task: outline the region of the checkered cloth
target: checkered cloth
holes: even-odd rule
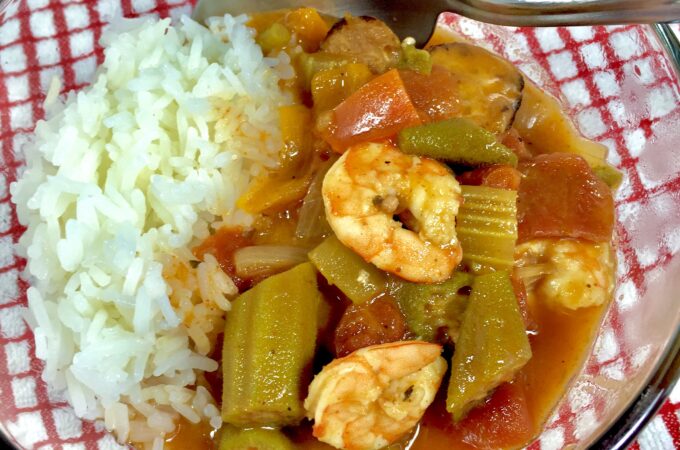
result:
[[[643,379],[659,355],[660,345],[652,339],[650,329],[669,329],[662,321],[678,320],[677,277],[680,272],[680,156],[677,149],[680,106],[679,84],[667,60],[649,29],[636,26],[521,29],[486,26],[453,15],[443,18],[446,25],[508,57],[535,81],[562,98],[583,134],[610,147],[610,160],[623,169],[625,180],[617,198],[619,247],[618,287],[615,304],[604,323],[585,373],[579,378],[540,439],[532,448],[557,449],[578,441],[599,425],[609,408],[616,408],[617,397],[610,394]],[[9,200],[9,187],[22,163],[21,147],[37,121],[43,117],[42,99],[54,75],[62,79],[64,92],[85,87],[104,55],[97,43],[106,24],[115,17],[144,15],[175,16],[191,11],[191,0],[12,0],[0,18],[0,402],[0,421],[10,436],[24,449],[108,449],[121,448],[100,426],[77,419],[60,392],[53,391],[40,379],[41,363],[35,358],[31,332],[22,320],[27,285],[18,277],[26,262],[14,255],[13,244],[22,233]],[[641,435],[633,448],[660,450],[680,448],[680,389],[675,393]],[[644,336],[639,336],[640,327],[648,328]]]

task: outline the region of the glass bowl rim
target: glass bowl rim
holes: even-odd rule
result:
[[[623,450],[628,448],[653,418],[667,400],[676,385],[680,388],[680,324],[676,329],[643,387],[637,394],[602,433],[591,440],[590,449]],[[668,23],[639,24],[639,26],[651,28],[670,61],[679,84],[680,84],[680,42],[677,36]],[[0,448],[7,448],[20,449],[9,435],[4,425],[0,423]],[[12,1],[23,1],[21,0],[0,0],[0,15]]]
[[[655,368],[651,371],[650,376],[636,396],[629,401],[628,405],[592,443],[589,447],[593,449],[622,450],[628,448],[654,417],[666,401],[680,380],[680,324],[660,356]],[[647,26],[651,28],[665,52],[671,63],[677,79],[680,80],[680,43],[677,36],[668,23],[655,23]]]

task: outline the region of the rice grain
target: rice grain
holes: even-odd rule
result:
[[[103,420],[107,429],[115,432],[120,443],[131,439],[149,449],[160,450],[180,415],[192,422],[203,420],[220,427],[219,410],[206,388],[196,384],[202,372],[216,370],[219,364],[208,357],[237,289],[210,254],[194,268],[191,249],[220,225],[249,225],[252,219],[234,204],[253,176],[276,164],[281,145],[277,109],[290,101],[279,88],[279,80],[294,75],[287,57],[264,58],[253,37],[254,31],[246,27],[246,16],[210,18],[207,28],[184,16],[174,27],[169,20],[137,19],[117,22],[102,36],[105,58],[90,87],[57,100],[58,82],[52,82],[47,98],[48,119],[37,124],[33,140],[23,148],[27,166],[20,179],[10,188],[24,232],[17,252],[28,260],[25,276],[29,281],[27,320],[34,332],[36,356],[45,362],[43,378],[55,388],[64,390],[78,417]]]

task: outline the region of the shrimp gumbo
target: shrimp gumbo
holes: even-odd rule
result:
[[[614,288],[615,259],[613,250],[614,194],[622,175],[606,162],[606,147],[582,138],[558,104],[508,61],[439,28],[426,48],[418,49],[408,37],[397,37],[384,22],[368,17],[329,18],[309,8],[259,14],[249,21],[264,55],[288,54],[297,74],[280,83],[293,100],[278,111],[284,144],[277,169],[259,175],[238,202],[238,207],[254,217],[251,226],[220,229],[192,251],[197,258],[211,253],[239,289],[212,351],[221,368],[197,381],[221,401],[222,429],[183,420],[165,448],[262,449],[423,449],[522,448],[535,438],[585,360]]]

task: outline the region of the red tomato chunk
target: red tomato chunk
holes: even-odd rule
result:
[[[398,71],[393,69],[367,83],[345,100],[332,111],[331,121],[324,134],[325,139],[335,151],[341,153],[354,144],[370,141],[379,141],[392,137],[402,129],[409,126],[420,124],[420,118],[406,90]]]
[[[493,165],[491,166],[478,168],[464,173],[458,177],[458,181],[462,184],[469,185],[485,186],[499,189],[516,190],[520,187],[521,173],[511,166],[503,165]]]
[[[521,182],[518,194],[518,242],[524,242],[536,238],[552,237],[563,238],[580,238],[598,242],[608,242],[611,238],[614,222],[614,206],[612,193],[609,187],[593,173],[586,161],[580,156],[564,153],[553,153],[538,156],[534,161],[526,166],[525,177]]]
[[[450,71],[440,66],[433,66],[430,74],[422,74],[408,70],[400,72],[404,85],[415,107],[419,112],[423,121],[437,121],[459,116],[460,112],[459,101],[457,97],[457,79]]]
[[[480,449],[512,448],[526,443],[536,433],[528,406],[524,387],[520,380],[512,383],[507,383],[500,385],[483,405],[471,410],[467,417],[460,422],[457,426],[464,442]]]

